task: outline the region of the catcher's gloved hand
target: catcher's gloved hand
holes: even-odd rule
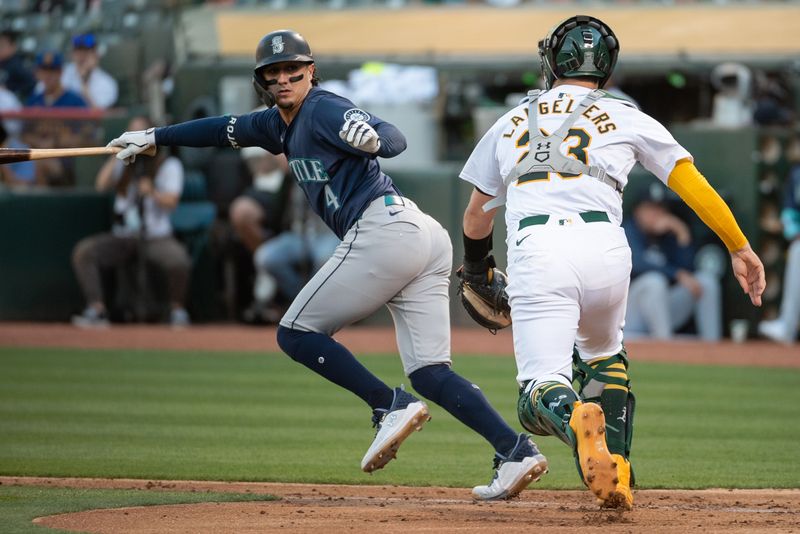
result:
[[[355,121],[351,120],[347,120],[343,125],[339,133],[341,139],[353,147],[371,154],[376,153],[380,147],[380,139],[375,129],[366,122],[361,120]]]
[[[510,307],[506,291],[507,277],[503,272],[496,268],[493,256],[488,256],[480,261],[469,261],[465,260],[464,265],[457,270],[456,275],[460,280],[458,288],[462,303],[469,315],[480,325],[488,329],[494,334],[500,329],[510,326],[511,322]]]
[[[145,130],[125,132],[119,137],[114,139],[108,143],[107,147],[121,147],[124,149],[117,153],[116,158],[122,160],[127,166],[135,161],[136,155],[146,153],[150,155],[154,154],[156,147],[154,128]]]

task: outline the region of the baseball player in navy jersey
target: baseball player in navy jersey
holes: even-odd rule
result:
[[[731,211],[693,164],[692,156],[659,123],[629,103],[600,90],[612,72],[620,49],[615,35],[604,22],[589,16],[574,16],[558,25],[538,44],[547,91],[529,91],[527,99],[501,117],[480,140],[459,176],[475,186],[464,215],[464,278],[476,284],[486,280],[494,261],[490,255],[494,214],[498,205],[506,204],[508,286],[519,387],[518,417],[525,428],[537,435],[555,435],[573,448],[582,480],[605,507],[632,509],[633,475],[629,459],[635,404],[627,372],[628,360],[622,341],[632,255],[621,226],[623,192],[630,169],[638,161],[677,193],[723,241],[730,252],[734,275],[755,306],[760,304],[765,285],[763,265],[740,230]]]
[[[337,331],[386,305],[392,314],[400,357],[414,389],[484,437],[494,447],[497,469],[490,483],[472,490],[476,499],[500,499],[514,496],[546,471],[547,462],[527,435],[514,432],[490,405],[478,387],[451,370],[448,290],[452,261],[452,247],[447,233],[437,221],[419,210],[413,201],[403,196],[379,166],[376,157],[395,157],[406,148],[406,140],[396,127],[359,108],[346,99],[317,87],[316,66],[308,43],[298,33],[284,29],[266,35],[257,47],[254,85],[269,109],[240,116],[207,118],[147,131],[126,132],[109,144],[125,148],[117,156],[128,161],[152,145],[262,147],[275,154],[283,153],[313,209],[342,240],[332,257],[304,287],[282,319],[277,332],[278,343],[289,356],[330,381],[354,393],[372,408],[376,435],[360,465],[367,473],[383,467],[394,457],[401,443],[430,418],[427,404],[400,388],[390,388],[358,362],[352,354],[332,337]]]

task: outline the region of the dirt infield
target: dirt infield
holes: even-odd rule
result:
[[[702,530],[706,533],[800,532],[800,490],[770,490],[636,491],[636,506],[632,512],[600,511],[587,491],[526,490],[516,501],[495,503],[473,503],[465,488],[418,488],[387,486],[364,486],[103,479],[64,479],[21,477],[0,477],[0,483],[59,487],[136,489],[146,491],[222,491],[277,495],[278,501],[242,503],[214,503],[97,510],[38,518],[34,523],[53,528],[105,533],[292,532],[488,532],[545,529],[548,533],[571,532],[682,533]],[[81,331],[64,324],[0,323],[0,347],[50,346],[55,347],[263,351],[277,351],[274,329],[233,326],[200,326],[178,331],[156,326],[123,326],[100,331]],[[681,341],[670,343],[629,342],[629,351],[633,360],[691,363],[787,367],[800,367],[800,349],[758,341],[742,344]],[[509,330],[492,336],[480,329],[456,329],[453,333],[454,354],[494,354],[511,358],[512,344]],[[391,328],[350,328],[336,338],[357,353],[392,353],[397,350]]]
[[[140,325],[115,326],[105,330],[81,330],[67,324],[0,323],[0,347],[57,347],[126,349],[148,349],[254,351],[280,351],[275,338],[275,329],[271,327],[248,327],[236,325],[193,326],[187,329],[176,331],[164,326]],[[757,340],[737,345],[731,342],[707,343],[687,340],[668,342],[637,341],[626,343],[632,361],[659,361],[664,362],[775,367],[800,367],[800,345],[788,346]],[[480,328],[454,328],[452,335],[452,353],[459,355],[480,354],[512,357],[513,347],[510,329],[501,331],[495,336]],[[384,327],[359,327],[347,329],[337,334],[336,339],[355,353],[396,353],[396,345],[393,329]]]
[[[170,482],[114,479],[59,479],[0,477],[1,484],[45,485],[52,487],[136,489],[150,491],[222,491],[277,495],[281,500],[264,502],[177,505],[98,510],[45,517],[34,520],[37,525],[70,530],[114,534],[119,533],[280,532],[499,532],[545,530],[549,533],[573,532],[682,533],[702,530],[706,533],[727,533],[800,532],[800,490],[767,490],[637,491],[635,509],[631,512],[603,511],[594,506],[589,492],[525,490],[518,500],[493,503],[473,503],[466,489],[427,487],[366,486],[178,481]]]

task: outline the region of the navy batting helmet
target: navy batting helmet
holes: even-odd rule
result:
[[[599,87],[603,87],[615,67],[619,51],[619,43],[611,28],[600,20],[590,16],[578,15],[567,19],[552,29],[544,39],[539,42],[539,53],[542,64],[542,71],[548,89],[552,87],[554,80],[564,78],[589,77],[598,79]]]
[[[268,86],[260,71],[269,65],[282,62],[294,62],[314,63],[314,59],[309,45],[303,36],[292,30],[276,30],[263,37],[257,47],[255,56],[256,62],[253,79],[255,89],[260,98],[269,107],[274,104],[274,98],[268,90]]]

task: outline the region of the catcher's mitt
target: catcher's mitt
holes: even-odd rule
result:
[[[465,279],[463,265],[455,272],[459,279],[458,292],[461,297],[462,304],[470,316],[480,325],[488,329],[492,334],[496,334],[497,330],[505,328],[511,325],[510,307],[507,294],[505,289],[508,284],[506,275],[497,268],[491,268],[488,283],[473,283]]]

